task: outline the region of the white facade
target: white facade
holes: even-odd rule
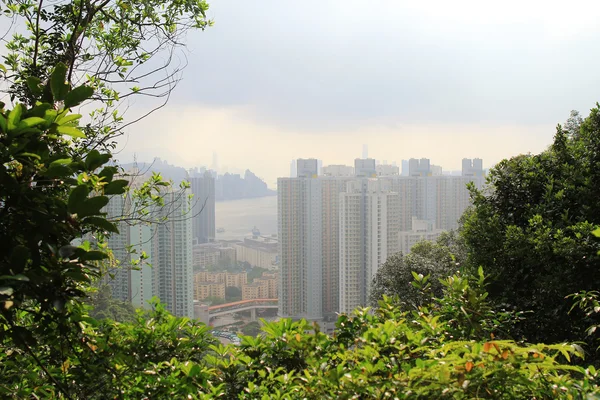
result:
[[[350,177],[354,176],[354,168],[350,166],[342,165],[330,165],[322,168],[322,175],[332,177]]]
[[[278,211],[279,295],[279,313],[280,317],[302,318],[318,320],[332,316],[338,311],[339,269],[338,213],[339,194],[344,188],[347,178],[318,177],[311,173],[311,168],[303,168],[307,173],[303,173],[303,178],[278,178]],[[301,171],[301,160],[298,160],[298,170]]]
[[[171,192],[164,195],[166,206],[158,208],[156,212],[159,217],[164,216],[168,218],[166,221],[152,226],[153,232],[152,244],[153,292],[166,305],[166,309],[175,315],[193,318],[194,314],[193,305],[193,273],[192,240],[192,225],[190,217],[190,205],[188,201],[189,190],[175,193]]]
[[[399,228],[399,196],[390,190],[391,184],[386,181],[374,179],[360,179],[348,183],[346,191],[340,194],[340,258],[339,279],[340,283],[339,300],[340,312],[350,313],[359,306],[366,306],[368,298],[370,285],[379,268],[389,256],[397,252],[397,236]]]
[[[394,165],[388,165],[384,163],[385,164],[377,165],[376,168],[377,176],[396,176],[400,175],[400,168]]]

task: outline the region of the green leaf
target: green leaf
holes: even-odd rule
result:
[[[59,125],[66,125],[66,124],[77,120],[81,118],[83,116],[80,114],[71,114],[58,118],[57,118],[55,122]]]
[[[35,97],[40,97],[43,93],[43,91],[41,87],[40,88],[41,81],[38,77],[32,76],[26,78],[26,83],[28,87],[32,93]]]
[[[22,113],[22,108],[21,104],[17,104],[14,108],[14,109],[9,112],[8,119],[7,130],[10,131],[16,129],[17,125],[20,121]]]
[[[41,157],[37,154],[26,152],[18,154],[19,157],[26,157],[35,158],[39,160],[41,160]]]
[[[7,126],[7,120],[5,116],[1,114],[0,115],[0,131],[4,133],[7,133],[8,129]]]
[[[10,296],[12,295],[14,291],[13,288],[4,286],[2,287],[0,287],[0,295]]]
[[[59,63],[54,69],[50,78],[50,86],[54,100],[59,101],[64,100],[68,92],[68,85],[66,84],[66,80],[67,68],[65,64]]]
[[[19,274],[15,275],[4,275],[0,276],[0,280],[8,280],[25,281],[29,281],[30,279],[26,276],[22,274]]]
[[[91,87],[83,85],[76,88],[69,92],[66,96],[64,102],[64,108],[70,108],[78,105],[92,96],[94,91]]]
[[[600,227],[598,228],[593,231],[592,230],[592,235],[597,236],[595,237],[600,237]]]
[[[120,179],[112,182],[104,186],[104,194],[109,195],[117,195],[125,193],[125,189],[128,185],[130,181]]]
[[[87,185],[77,185],[71,192],[69,196],[68,205],[68,211],[71,213],[78,213],[79,208],[83,205],[89,193],[89,189],[88,189]]]
[[[98,197],[93,197],[86,200],[84,202],[78,209],[78,216],[82,218],[87,216],[100,214],[102,208],[108,204],[109,200],[108,196],[96,196]]]
[[[111,154],[102,154],[96,150],[91,150],[88,154],[85,161],[86,166],[88,170],[92,171],[104,164],[111,158]]]
[[[116,224],[110,222],[106,219],[102,217],[87,217],[81,222],[89,224],[108,232],[115,233],[119,234],[119,231],[116,225]]]
[[[86,137],[82,131],[77,128],[69,126],[59,125],[56,129],[58,133],[65,135],[72,136],[70,137],[84,138]]]
[[[86,252],[80,256],[80,260],[85,261],[91,261],[102,260],[108,258],[108,255],[101,251],[94,250]]]
[[[98,175],[100,177],[104,178],[104,181],[112,181],[114,174],[118,172],[118,168],[113,166],[106,166],[108,167],[104,167]]]
[[[73,159],[69,158],[65,158],[63,159],[58,159],[51,162],[50,167],[54,166],[55,165],[67,165],[71,163]]]
[[[46,120],[42,118],[38,117],[30,117],[21,121],[17,126],[15,132],[18,132],[23,130],[29,128],[42,124],[46,123]]]
[[[64,164],[53,164],[55,165],[50,165],[50,167],[44,172],[44,176],[49,177],[56,178],[63,177],[67,177],[73,174],[72,170],[68,165]]]

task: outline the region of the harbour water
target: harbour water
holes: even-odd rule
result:
[[[222,228],[226,231],[220,233],[216,232],[216,239],[242,239],[250,235],[254,226],[260,230],[261,235],[269,235],[277,233],[277,196],[267,196],[269,197],[216,202],[215,209],[216,229]]]

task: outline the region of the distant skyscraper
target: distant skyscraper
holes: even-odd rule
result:
[[[484,177],[484,173],[482,164],[482,160],[478,158],[473,159],[462,159],[462,176]]]
[[[340,239],[339,300],[340,312],[350,313],[358,307],[367,305],[370,285],[379,267],[384,263],[388,256],[396,253],[399,245],[398,239],[399,225],[399,204],[400,200],[397,194],[390,191],[390,182],[382,180],[362,178],[349,182],[346,187],[346,191],[340,195],[339,220]]]
[[[197,239],[197,243],[206,243],[214,241],[216,233],[215,224],[215,179],[210,172],[207,171],[199,176],[193,176],[190,178],[191,188],[193,195],[192,202],[193,206],[191,216],[193,228],[193,238]]]
[[[342,165],[329,165],[322,168],[322,175],[330,177],[350,177],[354,176],[354,168],[350,166]]]
[[[119,234],[113,234],[109,240],[109,245],[119,264],[117,268],[113,268],[105,278],[107,284],[111,287],[114,298],[132,303],[135,307],[150,308],[148,301],[155,295],[165,304],[167,309],[175,315],[193,317],[192,309],[193,305],[188,286],[192,279],[193,266],[191,255],[192,242],[191,223],[188,201],[188,190],[163,194],[165,207],[151,207],[149,217],[156,222],[150,225],[140,223],[136,224],[119,223]],[[131,207],[130,199],[114,195],[105,209],[109,216],[116,218],[123,215],[127,216],[136,207]],[[141,257],[143,252],[148,258],[132,269],[134,259]],[[166,222],[161,219],[167,217]]]
[[[401,160],[401,176],[409,176],[409,160]]]
[[[190,218],[189,190],[164,193],[165,206],[157,208],[155,212],[157,217],[167,217],[166,221],[152,226],[152,267],[153,271],[152,292],[166,305],[166,309],[175,315],[193,318],[193,271],[192,248],[192,222]]]
[[[332,316],[339,310],[339,239],[339,214],[338,210],[339,194],[344,188],[346,181],[351,178],[317,177],[318,164],[314,159],[298,159],[298,178],[278,178],[278,225],[280,270],[279,293],[279,315],[283,317],[302,318],[318,320]]]
[[[318,175],[318,159],[297,159],[297,177],[308,178],[316,178]]]
[[[368,146],[367,144],[363,144],[362,157],[362,159],[367,159],[368,157]]]
[[[461,215],[470,203],[467,183],[473,182],[477,188],[483,185],[484,177],[436,175],[440,171],[426,159],[411,159],[403,170],[411,176],[399,176],[397,167],[390,165],[375,165],[374,159],[355,159],[354,176],[348,176],[352,168],[347,166],[328,166],[323,168],[323,176],[318,176],[318,162],[314,159],[297,160],[297,178],[279,178],[278,183],[278,219],[280,272],[279,293],[279,313],[280,317],[305,318],[314,320],[325,319],[339,311],[349,312],[358,306],[366,305],[371,281],[380,265],[402,246],[409,246],[413,238],[424,236],[419,232],[413,234],[413,220],[426,225],[429,232],[423,237],[429,238],[443,230],[456,229]],[[398,239],[401,231],[410,231],[403,240]]]
[[[399,169],[397,166],[393,165],[388,165],[384,164],[382,165],[378,165],[376,168],[377,176],[398,176],[399,174]]]
[[[113,251],[114,259],[117,265],[110,269],[109,274],[104,275],[104,282],[110,286],[113,298],[123,301],[129,302],[131,299],[131,256],[126,247],[130,244],[129,226],[124,222],[120,222],[116,224],[120,233],[113,233],[108,240],[109,248]],[[112,196],[104,210],[107,214],[108,218],[115,220],[127,215],[129,212],[128,202],[124,197],[120,196]]]
[[[211,169],[217,172],[219,171],[218,156],[219,155],[215,152],[213,152]]]
[[[374,159],[355,159],[355,166],[354,168],[355,172],[355,176],[360,177],[375,177],[377,172],[376,171],[376,163]]]
[[[294,158],[291,162],[290,167],[290,178],[296,178],[297,176],[297,163],[295,159]]]
[[[431,165],[430,164],[430,160],[425,158],[417,159],[412,158],[408,161],[409,171],[409,176],[414,177],[419,176],[423,177],[432,175]]]

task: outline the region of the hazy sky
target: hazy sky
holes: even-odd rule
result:
[[[585,114],[600,98],[600,23],[600,1],[506,1],[493,3],[480,1],[314,0],[212,0],[209,14],[216,26],[188,35],[188,67],[168,106],[130,129],[118,158],[128,162],[135,154],[142,162],[156,156],[185,167],[211,165],[213,152],[218,153],[220,166],[251,169],[273,186],[278,176],[288,176],[291,158],[321,158],[324,165],[336,163],[350,164],[362,153],[362,143],[369,144],[369,156],[390,162],[413,157],[427,157],[447,169],[459,169],[461,158],[482,157],[486,167],[504,158],[521,153],[542,151],[551,141],[556,124],[565,120],[573,108]]]

